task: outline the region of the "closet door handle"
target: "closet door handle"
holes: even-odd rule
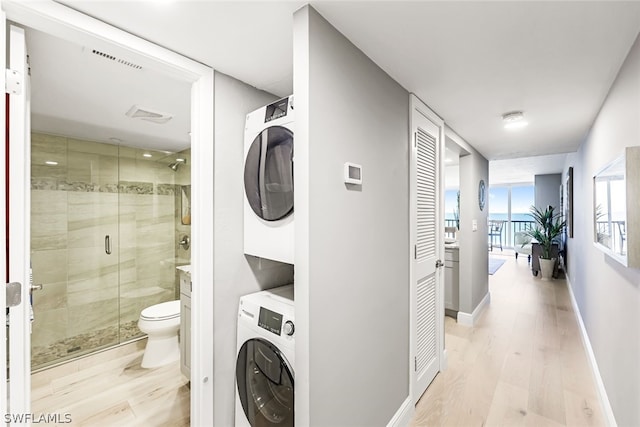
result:
[[[110,236],[109,235],[105,235],[105,250],[106,254],[110,255],[112,253],[111,248]]]

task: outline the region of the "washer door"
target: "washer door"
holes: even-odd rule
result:
[[[245,191],[249,204],[256,215],[267,221],[276,221],[289,215],[293,210],[293,133],[287,128],[280,126],[272,126],[262,131],[254,140],[247,153],[244,174]]]
[[[236,368],[236,379],[239,396],[244,412],[251,426],[294,426],[294,379],[292,370],[284,356],[275,345],[263,339],[256,338],[246,341],[239,351]]]

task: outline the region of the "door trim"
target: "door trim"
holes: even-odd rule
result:
[[[132,35],[53,1],[23,2],[12,0],[2,0],[2,6],[7,18],[15,22],[76,43],[89,44],[97,48],[115,45],[141,56],[143,64],[164,72],[175,78],[191,82],[192,175],[199,178],[192,181],[192,214],[196,219],[192,225],[192,234],[198,237],[192,247],[192,281],[203,286],[194,286],[192,294],[192,331],[191,352],[192,356],[191,419],[193,425],[213,425],[213,343],[210,338],[213,330],[213,285],[214,227],[212,215],[213,207],[214,172],[211,166],[214,162],[214,127],[211,119],[214,115],[214,70],[169,50]]]
[[[416,220],[414,214],[415,209],[416,189],[413,163],[414,151],[414,129],[416,125],[414,114],[420,114],[432,122],[438,127],[439,141],[439,165],[444,165],[444,144],[445,132],[444,120],[440,117],[415,95],[410,94],[410,115],[409,130],[410,194],[409,225],[410,245],[408,249],[409,257],[410,312],[409,321],[410,340],[409,357],[409,394],[414,406],[421,396],[417,390],[414,363],[416,355],[416,329],[417,319],[413,308],[416,303],[414,257],[414,246],[416,242]],[[438,275],[441,276],[436,281],[436,326],[437,352],[439,371],[445,369],[446,359],[444,352],[444,308],[443,269],[439,269]],[[439,208],[440,218],[444,218],[444,189],[442,185],[444,181],[444,167],[439,167],[439,188],[437,192],[439,199]],[[441,244],[437,249],[438,259],[444,259],[444,248]],[[443,242],[443,227],[436,227],[436,232],[440,234],[436,241]]]
[[[9,114],[5,109],[5,117],[8,117],[6,133],[3,137],[4,145],[8,150],[8,158],[4,165],[4,174],[9,180],[5,197],[8,204],[6,221],[10,224],[7,243],[9,276],[7,281],[21,283],[21,303],[9,310],[9,343],[9,388],[10,424],[19,424],[18,420],[30,411],[30,314],[29,305],[30,291],[29,268],[29,251],[30,231],[28,217],[24,214],[30,210],[30,193],[24,189],[30,185],[30,178],[30,134],[26,132],[30,125],[29,81],[27,69],[27,55],[24,29],[10,24],[8,28],[9,63],[3,62],[5,68],[9,68],[17,72],[22,90],[9,96],[8,103]],[[2,366],[7,366],[4,358]]]

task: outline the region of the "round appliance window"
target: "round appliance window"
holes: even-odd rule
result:
[[[264,130],[256,136],[247,153],[244,174],[245,193],[250,206],[256,215],[267,221],[276,221],[286,217],[293,212],[293,133],[287,128],[280,126],[273,126]]]
[[[294,380],[292,371],[283,355],[272,343],[262,339],[251,339],[244,343],[239,352],[236,369],[236,377],[239,396],[245,415],[252,426],[271,426],[294,427]]]

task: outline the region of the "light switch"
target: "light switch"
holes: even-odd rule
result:
[[[473,220],[472,221],[472,231],[475,232],[478,230],[478,224],[476,219],[475,219]]]

